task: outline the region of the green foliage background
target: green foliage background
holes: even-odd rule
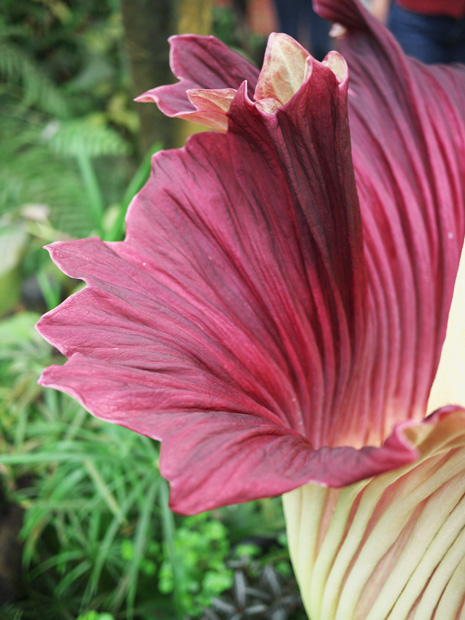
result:
[[[0,11],[0,254],[3,258],[0,268],[0,523],[21,563],[21,574],[5,574],[13,590],[9,601],[0,600],[0,619],[96,620],[166,618],[263,618],[279,620],[304,618],[287,555],[282,514],[279,499],[231,507],[195,517],[173,516],[168,507],[168,486],[158,473],[158,445],[153,441],[95,419],[69,397],[36,385],[43,367],[64,361],[35,333],[34,326],[41,312],[52,308],[82,285],[63,276],[52,264],[42,246],[55,240],[97,235],[107,240],[123,239],[126,207],[149,175],[151,154],[163,146],[157,143],[143,159],[136,152],[138,121],[129,93],[129,78],[123,46],[123,25],[118,1],[2,0]],[[216,26],[233,44],[234,16],[231,11],[215,9]],[[19,547],[14,526],[8,535],[10,512],[20,507]],[[4,576],[0,556],[0,580]]]

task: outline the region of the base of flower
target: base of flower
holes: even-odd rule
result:
[[[291,557],[308,615],[313,620],[457,620],[465,618],[465,446],[464,413],[458,411],[441,416],[435,424],[433,432],[419,444],[420,458],[416,463],[340,489],[329,489],[310,484],[297,489],[283,496]],[[459,432],[444,443],[444,425],[452,423]]]

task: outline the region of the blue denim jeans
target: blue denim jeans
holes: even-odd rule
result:
[[[334,47],[329,38],[329,31],[331,24],[317,15],[313,9],[311,0],[274,0],[279,22],[279,30],[289,35],[298,40],[305,46],[309,46],[313,56],[321,61],[327,53]]]
[[[449,63],[456,62],[465,63],[465,18],[459,19],[438,15],[426,15],[406,10],[393,1],[391,7],[388,22],[388,26],[400,44],[406,54],[413,56],[426,63]]]

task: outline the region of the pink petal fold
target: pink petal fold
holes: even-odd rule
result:
[[[224,44],[212,36],[179,35],[170,37],[170,65],[174,74],[180,81],[175,84],[158,87],[150,90],[137,97],[134,101],[143,102],[155,102],[163,113],[171,117],[184,118],[199,123],[203,123],[216,129],[224,130],[228,127],[224,125],[224,114],[220,111],[209,109],[205,111],[199,111],[197,105],[191,101],[189,94],[190,90],[194,91],[208,89],[218,90],[227,89],[237,89],[245,80],[251,97],[260,72],[241,55],[231,50]]]
[[[354,168],[361,211],[373,326],[371,346],[378,354],[364,363],[364,371],[371,374],[370,396],[364,424],[377,426],[387,432],[400,415],[417,419],[423,416],[440,357],[454,285],[464,238],[465,210],[465,67],[426,66],[405,56],[391,34],[355,0],[316,0],[316,9],[322,16],[347,27],[347,34],[340,42],[340,50],[348,63],[350,71],[349,110]]]

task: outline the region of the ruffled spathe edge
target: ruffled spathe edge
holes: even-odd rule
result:
[[[237,89],[245,80],[250,97],[252,96],[258,77],[259,71],[241,55],[231,50],[223,43],[213,36],[177,35],[170,38],[170,66],[175,76],[179,79],[178,83],[157,87],[147,91],[136,98],[136,102],[155,102],[161,111],[166,115],[196,122],[219,131],[227,131],[227,120],[224,108],[231,99],[232,91]],[[198,92],[212,89],[217,92],[208,100]],[[190,90],[193,95],[192,99],[188,96]]]
[[[268,39],[263,66],[260,72],[243,57],[232,51],[215,38],[186,35],[170,37],[171,53],[170,62],[174,75],[180,80],[176,83],[152,89],[135,98],[136,102],[155,102],[161,111],[168,116],[195,122],[216,131],[227,132],[229,111],[239,90],[243,92],[247,101],[263,112],[272,115],[280,108],[286,105],[292,98],[308,81],[312,72],[313,64],[318,62],[297,42],[286,34],[272,33]],[[348,69],[344,59],[335,51],[331,51],[321,63],[331,70],[340,84],[347,88]]]

